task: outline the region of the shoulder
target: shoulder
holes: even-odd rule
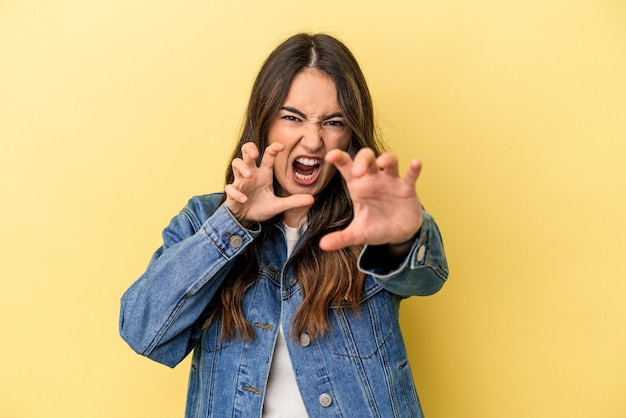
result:
[[[188,218],[190,222],[194,225],[194,229],[198,229],[216,210],[219,207],[223,194],[222,192],[194,196],[190,199],[180,213],[182,215]]]
[[[220,204],[223,194],[222,192],[193,196],[188,202],[183,211],[185,210],[200,214],[201,213],[207,213],[212,214],[217,208]]]
[[[215,212],[220,205],[220,200],[223,193],[212,193],[214,194],[201,195],[192,197],[187,203],[170,221],[167,227],[163,230],[162,234],[165,247],[170,246],[191,236],[200,230],[205,221]]]

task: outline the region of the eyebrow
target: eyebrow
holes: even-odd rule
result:
[[[301,111],[293,107],[288,106],[284,106],[279,109],[284,110],[296,114],[303,118],[308,120],[308,116]],[[323,121],[331,119],[337,117],[343,117],[343,116],[342,112],[334,112],[334,113],[327,115],[324,116],[320,119]]]

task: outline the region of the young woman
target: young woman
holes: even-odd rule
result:
[[[230,163],[224,192],[193,197],[163,232],[163,246],[156,251],[145,273],[123,294],[120,319],[120,335],[139,353],[173,368],[193,350],[186,411],[186,417],[422,417],[398,320],[400,301],[412,295],[429,295],[439,290],[447,279],[448,269],[438,228],[430,215],[424,211],[414,188],[422,163],[414,158],[404,178],[399,173],[397,156],[383,152],[376,137],[371,98],[358,63],[345,45],[329,35],[298,34],[286,40],[269,55],[254,83],[241,136]]]

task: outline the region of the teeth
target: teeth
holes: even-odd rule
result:
[[[297,161],[297,162],[304,165],[311,166],[315,166],[319,164],[319,160],[317,159],[311,159],[302,157],[295,160]]]
[[[296,172],[294,173],[297,178],[301,180],[309,180],[313,178],[315,174],[316,173],[314,173],[310,175],[306,175]]]

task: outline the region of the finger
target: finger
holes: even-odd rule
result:
[[[398,160],[395,154],[385,153],[378,157],[376,161],[377,166],[381,169],[387,174],[394,177],[399,177],[399,171]]]
[[[405,177],[406,181],[411,184],[415,184],[421,172],[422,167],[422,163],[420,159],[416,158],[412,160],[411,160],[409,168]]]
[[[332,232],[323,236],[320,240],[319,245],[322,250],[327,251],[331,251],[338,250],[345,247],[358,244],[359,243],[357,237],[353,234],[349,228],[340,231]]]
[[[364,175],[369,172],[371,174],[375,174],[379,169],[376,163],[376,157],[373,151],[369,148],[362,148],[356,155],[354,160],[354,164],[352,168],[352,175],[355,177],[360,177]]]
[[[352,169],[353,161],[348,153],[339,149],[333,149],[326,154],[325,159],[328,162],[334,164],[340,173],[346,180],[350,180],[352,177],[351,173]]]
[[[248,178],[252,177],[252,172],[250,168],[243,160],[239,158],[235,158],[231,163],[231,167],[232,167],[235,178],[242,177]]]
[[[276,142],[269,145],[266,149],[263,156],[260,166],[268,169],[272,169],[276,158],[279,153],[285,149],[285,145]]]
[[[236,201],[241,203],[245,203],[248,199],[247,196],[231,184],[229,184],[225,186],[225,192],[228,198],[229,198]]]
[[[249,166],[256,165],[256,159],[258,158],[259,154],[258,148],[256,146],[253,142],[246,142],[241,149],[242,155],[242,159],[245,164]]]

